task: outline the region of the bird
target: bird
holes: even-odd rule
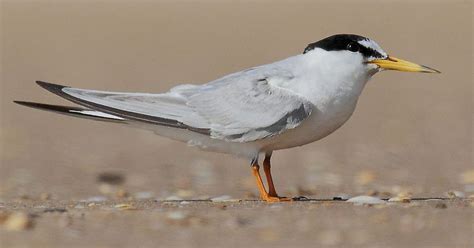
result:
[[[66,106],[24,101],[13,101],[17,104],[76,117],[121,124],[151,131],[161,136],[184,142],[204,150],[236,155],[249,160],[252,173],[256,181],[261,200],[268,202],[280,202],[297,200],[296,198],[284,197],[277,194],[271,174],[271,156],[274,151],[300,146],[322,139],[341,127],[351,116],[364,87],[374,74],[381,71],[390,70],[409,72],[440,73],[438,70],[388,55],[374,40],[356,34],[336,34],[307,45],[302,53],[271,63],[254,67],[230,74],[204,84],[185,84],[176,86],[163,93],[135,93],[102,91],[76,88],[40,81],[35,81],[39,86],[80,106]],[[268,191],[262,179],[259,160],[261,155]]]

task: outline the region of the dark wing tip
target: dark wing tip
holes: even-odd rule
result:
[[[20,101],[13,101],[13,102],[23,106],[46,111],[49,111],[66,115],[77,117],[89,119],[103,121],[119,123],[125,123],[126,125],[125,119],[117,117],[116,118],[96,115],[86,112],[89,111],[93,111],[93,110],[77,107],[72,106],[68,106],[54,105],[34,102]]]
[[[16,101],[15,99],[14,103],[24,106],[33,108],[45,110],[49,110],[65,112],[71,110],[84,110],[84,109],[76,107],[64,106],[54,105],[39,103],[35,102],[21,101]]]
[[[68,87],[62,85],[50,83],[42,81],[36,81],[37,84],[43,88],[53,93],[57,94],[62,92],[62,89]]]
[[[25,101],[21,101],[15,100],[12,102],[19,104],[27,103]]]
[[[13,102],[20,105],[27,106],[32,106],[33,104],[33,102],[20,101],[14,100]]]
[[[22,101],[14,100],[13,102],[20,105],[26,105],[24,106],[32,104],[33,102]]]

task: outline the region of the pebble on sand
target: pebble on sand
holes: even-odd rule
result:
[[[382,204],[386,204],[386,202],[376,197],[361,195],[363,196],[358,196],[348,199],[347,202],[353,203],[357,205],[369,205]]]
[[[465,198],[465,194],[463,192],[459,191],[450,191],[445,194],[450,198]]]
[[[447,208],[447,204],[443,202],[440,202],[436,203],[434,207],[440,209],[445,209]]]
[[[408,192],[400,192],[398,195],[389,199],[388,202],[394,202],[409,203],[411,202],[411,198],[412,194]]]
[[[39,197],[39,199],[43,201],[50,200],[51,198],[51,194],[47,193],[41,193]]]
[[[125,180],[125,176],[122,174],[118,172],[102,172],[97,176],[97,180],[98,182],[112,185],[118,185],[123,184]]]
[[[350,199],[350,195],[349,194],[341,193],[343,194],[339,194],[333,197],[333,200],[344,201]]]
[[[406,203],[410,203],[411,201],[412,200],[408,197],[404,197],[396,196],[397,197],[393,197],[389,199],[388,198],[388,202],[395,202]]]
[[[15,212],[8,215],[8,216],[4,223],[6,230],[13,231],[20,231],[29,229],[33,227],[33,221],[31,217],[27,214],[23,212]]]

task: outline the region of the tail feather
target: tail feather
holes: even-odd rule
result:
[[[58,113],[65,115],[76,117],[89,119],[101,121],[121,123],[127,123],[125,119],[121,117],[98,111],[84,108],[68,106],[54,105],[33,102],[21,101],[13,101],[17,104],[37,109]]]
[[[174,108],[175,112],[168,109],[163,111],[167,107],[160,108],[162,102],[159,101],[161,96],[157,94],[126,93],[90,90],[73,88],[66,86],[40,81],[35,81],[39,86],[65,99],[89,109],[100,112],[123,118],[128,121],[164,126],[175,128],[186,129],[202,134],[209,135],[211,131],[207,128],[196,127],[185,124],[179,119],[174,116],[178,110]],[[184,103],[181,103],[182,107],[178,108],[181,116],[188,114],[193,114],[192,110]],[[173,101],[168,101],[174,106]],[[168,114],[163,114],[164,111]]]

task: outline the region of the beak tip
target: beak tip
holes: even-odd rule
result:
[[[422,68],[425,70],[422,72],[432,73],[436,73],[441,74],[441,71],[435,69],[424,65],[422,65]]]

